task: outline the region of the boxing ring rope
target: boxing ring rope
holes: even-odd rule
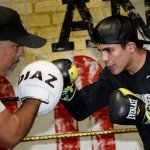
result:
[[[93,136],[103,135],[114,134],[119,134],[128,133],[132,133],[137,132],[137,129],[135,128],[125,128],[123,129],[113,129],[109,130],[95,131],[81,132],[77,132],[62,134],[45,135],[43,136],[29,136],[24,138],[23,141],[24,142],[32,141],[47,140],[57,139],[70,138],[78,137]]]

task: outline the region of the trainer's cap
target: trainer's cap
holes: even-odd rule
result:
[[[134,42],[141,45],[142,44],[150,44],[150,42],[148,41],[138,39],[138,33],[136,28],[134,24],[130,18],[126,16],[117,15],[115,16],[111,16],[104,19],[97,24],[93,31],[92,36],[92,40],[94,43],[109,44],[125,44],[129,42]]]
[[[47,41],[47,40],[41,37],[35,35],[28,32],[27,31],[24,26],[22,21],[18,13],[14,10],[10,8],[2,6],[0,6],[0,41],[9,40],[14,42],[20,45],[32,48],[38,48],[44,46]]]

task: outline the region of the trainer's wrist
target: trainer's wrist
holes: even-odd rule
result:
[[[43,102],[41,100],[33,98],[28,98],[26,99],[25,99],[23,103],[28,103],[36,105],[39,105]]]

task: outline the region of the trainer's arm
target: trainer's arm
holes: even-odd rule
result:
[[[35,118],[37,115],[38,110],[41,103],[41,101],[33,99],[28,99],[24,101],[24,102],[21,106],[16,112],[12,113],[10,113],[6,108],[4,111],[0,112],[0,146],[7,148],[12,148],[24,138],[27,134],[31,128],[35,119]]]

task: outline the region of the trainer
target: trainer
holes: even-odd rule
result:
[[[60,98],[63,87],[63,78],[61,73],[57,67],[53,64],[49,62],[40,60],[40,61],[34,62],[25,67],[22,72],[18,78],[18,91],[19,97],[22,102],[21,106],[18,110],[13,113],[6,109],[5,105],[0,101],[0,146],[5,148],[12,149],[25,137],[30,130],[32,126],[37,115],[43,115],[51,111],[55,107],[57,103]],[[47,40],[41,37],[32,34],[28,32],[25,28],[19,15],[15,10],[5,7],[0,6],[0,76],[8,76],[12,72],[19,62],[20,57],[24,57],[24,46],[32,48],[39,48],[46,44]]]

